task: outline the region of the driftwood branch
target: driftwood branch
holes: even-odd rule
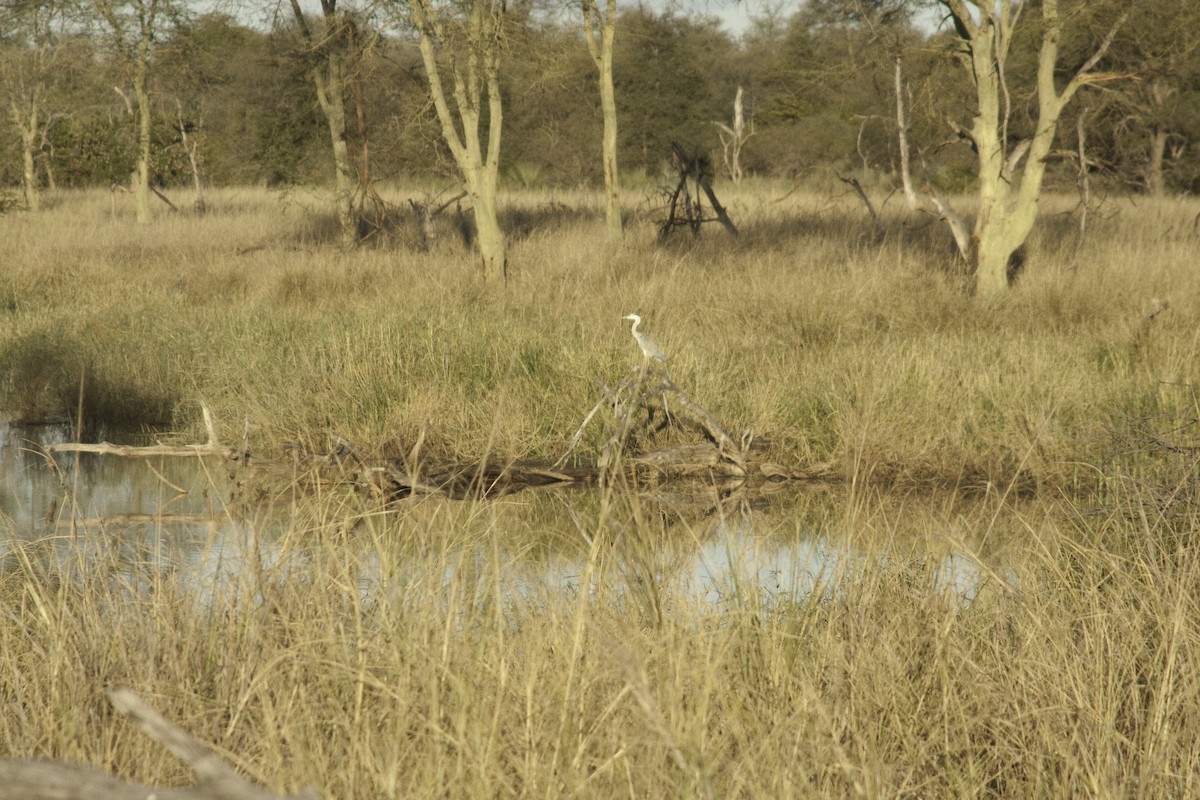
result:
[[[700,185],[722,225],[732,236],[737,237],[739,232],[726,210],[719,202],[707,178],[702,176],[700,180]]]
[[[563,455],[554,463],[553,467],[558,468],[564,465],[571,453],[580,442],[587,426],[592,419],[606,404],[611,403],[612,399],[611,392],[605,387],[604,395],[593,407],[586,416],[569,443],[567,448]]]
[[[236,459],[240,456],[234,448],[209,444],[171,445],[161,444],[143,446],[127,445],[115,445],[107,442],[93,443],[66,443],[47,445],[45,449],[52,454],[72,452],[135,458],[168,457],[191,457],[216,456],[224,458]]]
[[[161,201],[167,205],[172,212],[178,213],[180,211],[171,200],[162,192],[157,188],[151,185],[150,189]]]
[[[67,453],[84,453],[102,455],[112,455],[133,458],[174,457],[196,457],[213,456],[235,460],[243,458],[245,454],[219,443],[211,413],[206,404],[200,403],[208,439],[204,444],[168,445],[159,443],[144,446],[116,445],[106,442],[92,444],[86,443],[64,443],[48,445],[44,448],[48,454]]]
[[[287,796],[271,792],[244,779],[209,747],[169,721],[128,689],[116,689],[108,693],[110,701],[117,710],[133,719],[146,734],[189,765],[197,776],[197,784],[184,788],[157,788],[115,778],[91,767],[42,760],[0,760],[0,800],[146,800],[151,797],[160,800],[286,800]],[[320,795],[307,786],[296,798],[300,800],[320,800]]]

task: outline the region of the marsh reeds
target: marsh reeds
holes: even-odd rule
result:
[[[84,763],[153,785],[187,783],[187,770],[107,708],[106,688],[129,687],[231,761],[252,780],[286,792],[311,783],[328,797],[673,796],[1191,796],[1200,770],[1200,632],[1197,628],[1195,516],[1169,518],[1131,483],[1122,485],[1109,511],[993,498],[977,505],[939,507],[930,497],[800,497],[764,516],[711,519],[668,514],[650,500],[622,492],[565,507],[556,497],[467,502],[430,499],[377,509],[348,494],[301,498],[280,525],[263,516],[185,565],[108,539],[9,541],[0,578],[0,680],[6,712],[0,716],[0,751]],[[742,563],[747,551],[810,542],[811,559],[762,582]],[[700,551],[729,569],[697,572],[700,592],[685,580]],[[969,561],[973,570],[966,581],[947,571]]]
[[[999,486],[1017,477],[1037,485],[1073,484],[1131,418],[1179,416],[1195,407],[1197,283],[1192,279],[1196,204],[1186,201],[1113,202],[1093,225],[1078,268],[1063,266],[1075,249],[1071,221],[1051,214],[1030,246],[1029,265],[1009,299],[984,308],[964,295],[946,234],[929,220],[887,209],[888,238],[876,244],[853,196],[830,199],[749,183],[727,200],[744,235],[679,238],[655,247],[652,218],[630,226],[631,242],[620,254],[604,259],[599,208],[583,193],[529,193],[510,197],[511,275],[507,290],[487,291],[474,279],[469,251],[449,240],[422,254],[401,240],[347,254],[326,237],[316,198],[243,189],[214,192],[206,216],[165,215],[150,227],[112,216],[105,195],[64,195],[47,213],[0,216],[6,251],[0,286],[0,405],[11,418],[40,419],[73,417],[83,383],[85,422],[177,428],[186,442],[203,438],[200,400],[212,407],[222,441],[240,442],[247,422],[253,452],[271,452],[288,440],[325,452],[338,436],[369,454],[406,454],[424,428],[427,448],[478,460],[486,446],[507,457],[557,460],[597,394],[595,381],[614,383],[634,361],[622,316],[632,308],[655,310],[655,328],[669,335],[672,378],[737,436],[746,429],[771,438],[783,463],[831,462],[849,479],[907,484]],[[598,431],[575,451],[597,453],[606,435]],[[1146,322],[1154,299],[1171,301],[1168,310]]]
[[[239,441],[248,419],[251,451],[350,440],[361,453],[403,456],[426,430],[423,447],[479,459],[494,453],[556,459],[597,397],[593,381],[624,375],[635,355],[620,317],[632,308],[654,308],[676,381],[731,430],[770,435],[779,460],[834,462],[840,486],[778,500],[766,516],[721,497],[699,512],[614,485],[564,501],[547,493],[462,502],[430,497],[387,503],[344,487],[279,492],[280,501],[229,511],[224,534],[173,559],[153,537],[136,547],[115,528],[33,536],[6,519],[0,570],[0,754],[84,763],[154,786],[188,782],[185,768],[111,712],[104,689],[127,686],[261,784],[290,793],[310,784],[329,797],[699,797],[1194,796],[1200,788],[1200,566],[1194,449],[1197,293],[1192,202],[1121,204],[1093,224],[1076,272],[1064,267],[1074,231],[1051,216],[1031,248],[1029,267],[1011,296],[985,308],[964,296],[942,232],[884,213],[884,242],[849,235],[865,226],[853,199],[755,195],[727,199],[742,236],[652,245],[653,224],[643,223],[644,243],[603,261],[601,212],[555,218],[550,200],[584,208],[576,196],[513,198],[532,223],[513,236],[510,285],[500,293],[476,287],[470,258],[444,241],[422,255],[397,245],[346,253],[325,240],[301,198],[214,191],[209,214],[138,227],[112,217],[105,196],[67,196],[47,214],[0,216],[8,252],[0,281],[0,379],[6,411],[28,418],[71,417],[83,396],[84,420],[172,424],[187,442],[203,438],[199,400],[212,407],[222,441]],[[811,560],[803,570],[746,555],[780,551]],[[607,433],[588,431],[578,449],[599,451]],[[1152,298],[1168,298],[1171,308],[1147,321]],[[700,571],[698,557],[729,567]]]

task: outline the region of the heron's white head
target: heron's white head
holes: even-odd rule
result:
[[[639,315],[635,314],[630,314],[623,317],[623,319],[630,320],[634,321],[636,323],[640,323],[641,319]]]

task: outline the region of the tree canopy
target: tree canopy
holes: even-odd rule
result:
[[[619,159],[626,183],[658,179],[674,141],[721,168],[718,122],[729,123],[737,90],[743,88],[746,123],[754,131],[741,155],[747,174],[814,177],[853,169],[888,181],[897,169],[893,83],[893,59],[903,54],[911,141],[921,178],[949,190],[968,188],[973,180],[971,148],[946,125],[972,102],[955,60],[956,37],[948,24],[934,30],[913,23],[915,3],[897,0],[811,0],[790,14],[757,19],[740,39],[723,30],[714,18],[620,5],[613,71],[620,124]],[[264,28],[220,12],[192,13],[178,7],[154,37],[154,65],[148,77],[152,120],[151,177],[159,185],[191,181],[180,129],[190,134],[205,180],[213,184],[333,182],[328,128],[312,88],[310,56],[291,21],[283,15]],[[1072,150],[1074,113],[1084,113],[1096,177],[1133,192],[1192,192],[1200,189],[1200,7],[1190,0],[1147,0],[1124,27],[1098,68],[1129,77],[1089,96],[1059,128],[1057,149]],[[505,113],[501,180],[558,185],[602,184],[600,95],[578,15],[536,13],[528,9],[511,15],[500,73]],[[44,73],[34,152],[41,181],[63,186],[106,185],[127,180],[138,153],[137,135],[118,87],[123,86],[120,57],[98,27],[78,23],[55,34],[71,39],[71,58]],[[356,67],[355,97],[369,122],[371,178],[445,180],[454,172],[420,70],[421,56],[413,30],[386,26],[371,31],[375,44]],[[21,27],[6,23],[0,42],[4,127],[0,129],[0,183],[14,187],[24,179],[19,139],[9,109],[42,44]],[[1064,76],[1094,49],[1110,22],[1098,9],[1081,24],[1064,25],[1061,71]],[[1036,70],[1036,14],[1024,14],[1008,58],[1012,87],[1027,85]],[[1028,134],[1036,100],[1017,91],[1009,96],[1011,136]],[[1090,6],[1063,1],[1064,14],[1076,23]],[[354,153],[361,137],[351,112],[346,136]],[[29,5],[5,0],[6,20]],[[386,24],[363,19],[359,26]]]

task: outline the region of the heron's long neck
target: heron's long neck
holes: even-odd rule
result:
[[[641,321],[640,318],[633,320],[631,332],[636,335]]]

